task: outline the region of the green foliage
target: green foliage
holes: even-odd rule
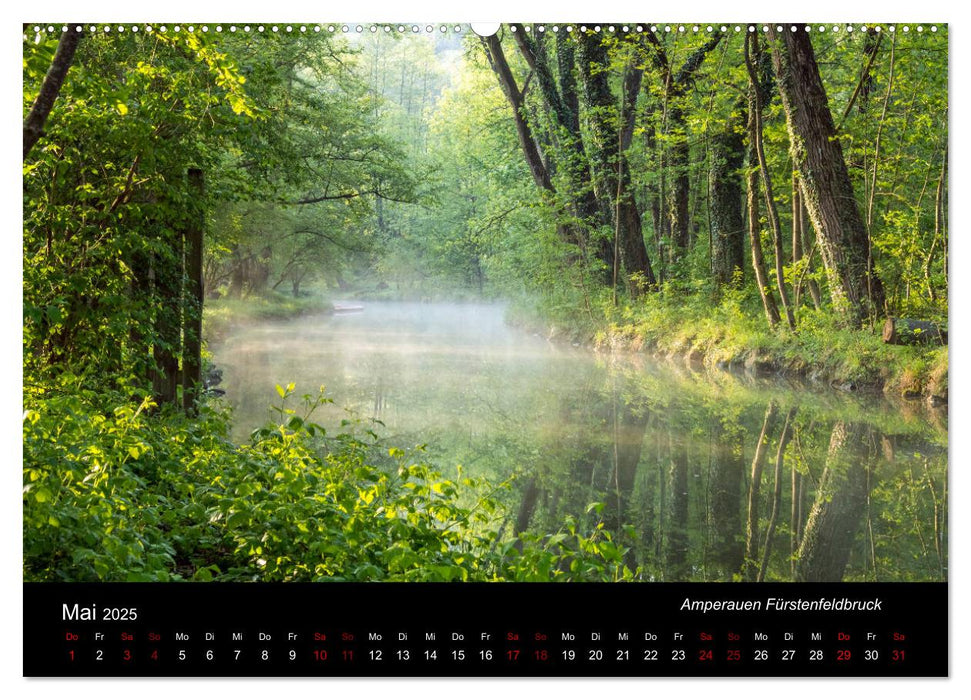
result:
[[[160,375],[178,379],[187,321],[200,312],[185,290],[185,232],[205,222],[205,287],[220,298],[206,316],[206,337],[218,336],[229,322],[318,309],[331,290],[397,297],[501,296],[515,301],[514,321],[548,328],[547,336],[698,358],[713,366],[743,365],[947,397],[947,349],[886,347],[872,329],[847,329],[828,298],[827,277],[811,234],[800,261],[785,234],[781,277],[769,274],[773,294],[785,283],[794,290],[797,332],[767,327],[748,262],[732,286],[713,283],[710,183],[713,135],[741,132],[747,82],[739,37],[729,35],[677,86],[672,82],[709,41],[703,33],[663,33],[653,45],[640,36],[604,35],[608,97],[594,105],[578,86],[574,37],[546,35],[551,76],[577,114],[577,128],[563,129],[508,30],[502,43],[519,86],[532,76],[522,111],[549,169],[552,191],[538,189],[523,158],[508,103],[476,39],[410,37],[188,33],[86,34],[41,139],[23,165],[24,533],[24,575],[27,580],[617,580],[662,576],[631,565],[644,546],[599,493],[574,489],[570,507],[550,508],[539,530],[509,535],[511,481],[443,477],[423,459],[350,434],[331,435],[311,418],[324,399],[308,396],[302,410],[290,408],[293,387],[279,387],[278,419],[242,446],[231,442],[229,414],[201,403],[194,419],[155,403]],[[887,291],[887,313],[941,321],[947,318],[947,29],[936,33],[867,35],[827,32],[812,38],[858,204],[867,221],[874,268]],[[907,526],[912,556],[946,565],[938,537],[919,529],[931,517],[937,529],[946,491],[936,461],[922,473],[899,474],[873,495],[889,528]],[[601,247],[614,242],[615,193],[603,191],[605,168],[625,166],[659,289],[634,299],[629,292],[643,285],[621,265],[615,291]],[[763,126],[766,156],[784,232],[792,231],[790,139],[780,103],[767,93]],[[56,34],[24,43],[23,113],[30,109],[56,49]],[[625,79],[635,70],[642,79],[623,156],[603,159],[602,138],[620,130]],[[728,403],[719,409],[725,434],[738,435],[744,407]],[[670,222],[686,203],[688,246],[675,251]],[[892,538],[882,538],[872,549],[873,568],[891,566]],[[768,258],[773,247],[759,191],[763,220],[756,222]],[[495,448],[503,457],[523,454],[515,436]],[[205,194],[193,189],[188,170],[204,171]],[[575,475],[562,471],[540,476],[566,485]],[[629,519],[652,521],[654,501]],[[624,406],[638,419],[648,408],[630,400]],[[683,434],[699,430],[700,421],[671,426]],[[578,203],[590,194],[597,210],[581,213]],[[790,455],[808,475],[810,461]]]
[[[392,447],[382,459],[371,442],[346,434],[331,435],[312,419],[314,410],[329,400],[322,395],[302,397],[300,410],[288,407],[295,387],[279,387],[278,421],[254,432],[251,443],[237,447],[226,438],[229,416],[208,408],[194,422],[176,413],[154,411],[149,399],[136,406],[117,393],[108,395],[85,392],[33,401],[24,416],[24,580],[94,581],[237,580],[285,581],[296,580],[422,581],[493,580],[620,580],[634,577],[622,564],[623,553],[600,523],[588,530],[572,520],[551,536],[512,538],[499,532],[506,513],[498,497],[511,483],[491,484],[480,478],[445,479],[431,467]]]

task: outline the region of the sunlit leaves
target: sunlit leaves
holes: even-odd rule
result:
[[[207,411],[197,423],[175,414],[147,414],[117,395],[84,401],[69,396],[44,401],[26,414],[24,444],[24,518],[25,578],[32,580],[392,580],[415,581],[611,579],[631,577],[620,560],[623,553],[600,524],[588,533],[576,522],[545,540],[524,535],[518,548],[506,543],[499,527],[507,514],[497,495],[510,486],[472,477],[452,482],[398,448],[389,449],[386,466],[372,444],[346,434],[323,441],[310,435],[308,419],[323,397],[307,396],[295,423],[268,425],[247,445],[237,447],[219,438],[228,417]],[[109,411],[97,404],[106,399],[117,402]],[[285,396],[295,388],[280,386]]]

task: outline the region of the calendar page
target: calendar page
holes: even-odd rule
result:
[[[648,22],[636,12],[621,22],[29,22],[23,25],[23,675],[30,677],[948,677],[949,483],[949,33],[947,23]]]

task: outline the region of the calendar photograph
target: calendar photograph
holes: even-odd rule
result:
[[[948,582],[948,176],[948,24],[630,23],[27,23],[23,32],[23,582],[31,584],[169,584],[217,597],[230,586],[387,584],[459,594],[477,584],[559,584],[564,596],[607,583],[622,596],[670,584],[715,584],[678,597],[679,610],[708,612],[737,586],[797,586],[941,584]],[[85,600],[67,598],[55,611],[65,626],[85,621]]]

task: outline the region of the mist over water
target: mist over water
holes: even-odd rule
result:
[[[243,442],[253,429],[276,417],[267,407],[280,402],[275,386],[295,383],[297,396],[325,387],[333,402],[313,417],[329,431],[374,429],[383,443],[407,449],[426,444],[422,457],[453,479],[459,463],[469,472],[498,480],[517,476],[508,500],[510,530],[554,532],[566,517],[597,519],[614,532],[624,532],[630,565],[660,580],[841,580],[937,580],[946,578],[947,413],[835,392],[827,387],[810,390],[780,381],[698,373],[672,363],[659,364],[644,355],[611,356],[561,343],[506,325],[502,304],[366,302],[362,311],[307,316],[240,327],[212,349],[235,414],[236,439]]]
[[[315,393],[321,385],[336,404],[329,417],[377,418],[393,433],[473,422],[491,408],[499,415],[509,415],[536,386],[536,382],[564,379],[563,373],[573,371],[587,359],[585,353],[552,345],[541,338],[510,327],[504,323],[505,308],[501,305],[391,302],[369,302],[363,311],[311,316],[250,327],[231,336],[215,353],[216,363],[225,370],[225,385],[235,409],[238,434],[243,435],[266,422],[268,404],[278,401],[274,386],[295,382],[298,394]]]

